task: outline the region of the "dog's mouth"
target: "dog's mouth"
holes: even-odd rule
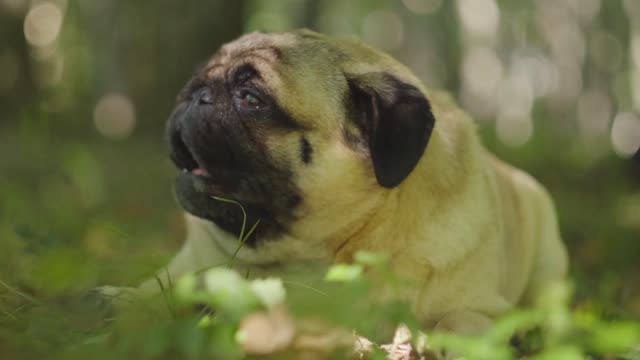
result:
[[[268,208],[266,198],[270,196],[269,192],[261,192],[262,186],[256,178],[248,175],[248,173],[230,169],[230,166],[223,166],[202,161],[198,152],[193,150],[189,143],[185,142],[179,132],[168,134],[171,148],[170,157],[178,170],[174,185],[174,194],[181,207],[189,213],[198,217],[209,220],[224,230],[236,236],[242,232],[243,224],[261,224],[260,228],[254,232],[246,243],[250,245],[255,244],[258,235],[262,236],[277,230],[279,226],[273,217],[274,212]],[[238,209],[237,204],[241,204],[242,210]]]
[[[213,181],[213,178],[210,172],[201,161],[199,161],[193,150],[189,148],[178,131],[170,135],[170,144],[171,148],[170,157],[173,163],[182,174],[193,175],[208,181]]]
[[[180,131],[175,131],[169,134],[170,158],[178,170],[175,187],[176,193],[183,207],[188,207],[192,209],[209,207],[211,202],[216,202],[210,199],[218,197],[245,203],[259,203],[265,194],[256,193],[256,186],[251,186],[253,177],[246,171],[238,169],[229,160],[232,156],[224,153],[225,149],[212,149],[208,151],[218,151],[217,156],[212,156],[197,149],[193,143],[184,139]],[[212,159],[222,159],[225,161],[211,161]],[[202,159],[210,159],[208,161]]]

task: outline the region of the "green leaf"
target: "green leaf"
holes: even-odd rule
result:
[[[526,330],[538,324],[542,318],[538,312],[519,310],[500,317],[487,335],[488,338],[494,342],[507,342],[518,330]]]
[[[249,312],[262,308],[261,300],[252,290],[246,280],[235,271],[225,268],[215,268],[205,272],[204,277],[205,291],[211,295],[210,304],[216,309],[222,309],[223,312],[239,320],[241,317]]]
[[[385,254],[378,253],[366,251],[358,251],[355,255],[355,262],[359,264],[371,266],[380,266],[388,264],[390,258]]]
[[[484,359],[499,360],[503,359],[507,360],[512,358],[511,349],[506,345],[496,345],[486,339],[468,335],[461,335],[450,333],[433,333],[428,337],[427,342],[433,349],[445,350],[456,354],[463,355],[465,359]]]
[[[532,357],[531,360],[559,360],[557,359],[566,360],[584,360],[585,356],[578,346],[571,345],[564,345],[553,348],[547,350],[541,354]]]
[[[603,353],[618,353],[628,351],[640,344],[640,328],[637,324],[624,322],[626,323],[616,323],[601,325],[595,329],[591,343],[596,350]]]
[[[362,265],[356,264],[351,265],[349,264],[336,264],[331,266],[325,276],[325,281],[342,282],[349,282],[357,280],[361,278],[362,273],[363,269]]]
[[[268,278],[264,279],[256,279],[251,281],[249,285],[254,293],[267,308],[271,308],[276,305],[284,303],[286,295],[286,291],[280,278]]]
[[[208,270],[201,275],[203,280],[204,286],[198,287],[198,280],[194,274],[187,275],[178,280],[175,290],[176,294],[176,299],[186,304],[205,304],[210,306],[221,314],[229,317],[238,322],[242,316],[252,311],[264,308],[262,300],[254,291],[246,280],[235,271],[227,268],[219,267]]]

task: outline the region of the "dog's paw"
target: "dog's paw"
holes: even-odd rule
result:
[[[60,310],[65,312],[75,325],[79,326],[86,330],[98,329],[112,321],[115,315],[115,309],[109,297],[103,295],[102,290],[96,287],[91,289],[82,291],[78,293],[67,294],[61,297],[52,300]]]
[[[139,297],[136,288],[109,286],[99,286],[91,289],[85,292],[82,298],[85,303],[89,306],[93,306],[98,311],[102,311],[106,314],[112,315],[120,308],[138,301]]]

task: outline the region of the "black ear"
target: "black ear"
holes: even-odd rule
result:
[[[387,73],[370,73],[349,79],[349,84],[354,113],[354,119],[368,143],[373,166],[378,183],[384,187],[389,188],[397,186],[411,173],[423,154],[429,140],[435,121],[429,102],[423,94],[414,86],[406,83]]]

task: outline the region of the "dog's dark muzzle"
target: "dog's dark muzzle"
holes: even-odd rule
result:
[[[190,97],[179,103],[169,120],[167,128],[167,137],[171,149],[170,154],[171,158],[180,170],[192,171],[196,170],[200,173],[210,173],[215,170],[220,169],[238,170],[242,168],[242,153],[247,151],[240,151],[243,146],[247,146],[248,136],[237,116],[229,104],[231,100],[225,91],[214,91],[209,86],[195,90]]]
[[[287,170],[276,168],[254,140],[250,121],[241,117],[234,107],[233,100],[223,87],[203,87],[192,92],[178,103],[167,124],[167,138],[170,148],[170,157],[180,171],[176,179],[174,188],[177,200],[186,211],[199,217],[211,220],[225,230],[237,235],[245,223],[251,225],[260,220],[260,225],[252,238],[268,236],[282,230],[284,222],[291,218],[293,209],[301,202],[291,182],[291,173]]]

